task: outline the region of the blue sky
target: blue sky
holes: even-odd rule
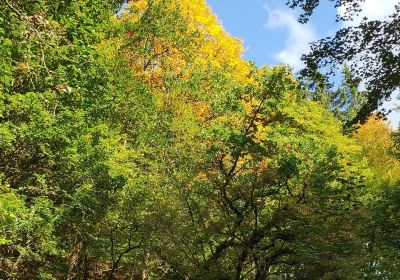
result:
[[[245,59],[252,60],[258,65],[264,65],[289,64],[295,72],[300,69],[302,65],[300,58],[301,54],[305,53],[309,50],[308,43],[323,37],[334,35],[335,31],[341,27],[347,25],[356,24],[365,16],[371,19],[381,19],[388,15],[392,12],[394,6],[399,0],[365,0],[363,13],[351,23],[339,23],[335,22],[336,14],[343,11],[334,8],[332,2],[328,1],[321,1],[321,4],[311,18],[308,24],[303,25],[298,23],[296,19],[299,11],[294,11],[285,6],[286,0],[206,0],[225,28],[230,34],[243,40],[246,51],[244,55]],[[392,124],[395,128],[400,119],[400,114],[395,112],[388,117],[392,120]],[[400,103],[397,101],[388,102],[383,106],[388,109],[395,107],[395,103]]]
[[[283,0],[254,0],[250,1],[240,0],[207,0],[213,11],[218,17],[225,28],[231,35],[243,39],[246,49],[245,58],[254,61],[258,65],[272,65],[280,63],[285,63],[290,64],[297,70],[301,65],[299,59],[302,52],[307,50],[308,43],[336,30],[338,25],[335,21],[336,11],[330,3],[325,3],[320,7],[307,25],[300,24],[296,21],[297,16],[296,12],[286,7]]]

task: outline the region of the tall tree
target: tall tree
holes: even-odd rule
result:
[[[366,179],[366,186],[365,191],[362,195],[360,200],[366,214],[361,224],[363,234],[361,235],[364,240],[364,255],[367,260],[365,268],[362,272],[370,279],[395,279],[399,278],[399,273],[397,268],[400,260],[399,248],[400,244],[398,238],[400,230],[399,224],[400,220],[398,213],[400,206],[399,194],[400,172],[400,161],[398,157],[399,148],[396,144],[396,138],[387,122],[380,117],[372,115],[366,122],[358,128],[353,137],[363,148],[362,153],[359,154],[359,161],[367,160],[371,168],[365,173]]]
[[[393,7],[392,14],[386,18],[381,20],[371,20],[365,19],[357,26],[352,26],[343,28],[336,32],[333,38],[329,37],[316,41],[311,44],[311,52],[302,56],[307,67],[300,72],[305,76],[312,77],[317,70],[322,68],[329,69],[328,74],[330,75],[334,74],[336,69],[346,63],[350,66],[351,72],[365,85],[367,97],[367,101],[360,109],[357,115],[352,121],[354,123],[365,120],[385,100],[389,98],[399,89],[400,83],[400,44],[400,4]],[[341,15],[338,15],[337,21],[350,21],[362,11],[362,5],[365,0],[329,0],[335,4],[335,8],[341,7],[345,12]],[[320,4],[320,0],[290,0],[286,3],[292,8],[298,7],[304,12],[299,18],[300,23],[306,23],[316,8]]]
[[[375,260],[384,255],[380,244],[370,259],[363,257],[365,240],[361,234],[363,213],[360,203],[366,191],[365,185],[378,188],[383,180],[373,180],[381,162],[364,159],[382,154],[382,160],[391,159],[390,153],[384,153],[390,134],[375,123],[352,138],[342,133],[342,124],[335,116],[345,105],[338,103],[336,112],[331,112],[319,102],[310,100],[286,67],[256,67],[242,58],[242,43],[225,32],[204,0],[132,0],[121,8],[119,1],[76,0],[60,2],[40,0],[22,1],[4,1],[0,2],[1,75],[0,106],[0,278],[9,279],[236,279],[360,279],[368,260]],[[383,136],[378,146],[362,140],[377,132]],[[354,96],[350,82],[337,93],[342,96]],[[370,222],[371,227],[384,229],[384,225]],[[377,217],[392,213],[376,210]],[[396,242],[392,235],[387,235],[387,241]],[[390,259],[386,268],[396,263]],[[389,225],[395,225],[396,215]]]

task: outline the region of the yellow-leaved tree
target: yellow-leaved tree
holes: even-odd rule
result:
[[[394,131],[391,128],[389,122],[384,120],[380,117],[372,114],[364,124],[359,125],[353,137],[363,148],[362,155],[369,163],[369,164],[373,169],[376,176],[383,180],[389,180],[392,184],[396,182],[400,179],[400,163],[398,159],[395,155],[396,151],[395,143],[392,135]]]

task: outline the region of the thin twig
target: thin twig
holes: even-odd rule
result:
[[[6,0],[4,0],[4,1],[10,9],[14,12],[21,18],[23,18],[22,14],[15,8]]]

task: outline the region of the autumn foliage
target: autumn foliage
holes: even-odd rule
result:
[[[354,279],[397,279],[398,251],[399,167],[398,146],[387,123],[374,116],[350,133],[343,133],[343,122],[321,102],[311,100],[286,66],[258,67],[242,58],[243,48],[241,41],[226,32],[203,0],[173,0],[101,1],[96,0],[56,1],[35,0],[29,1],[0,1],[0,279]],[[382,216],[388,217],[388,224],[382,223]]]

